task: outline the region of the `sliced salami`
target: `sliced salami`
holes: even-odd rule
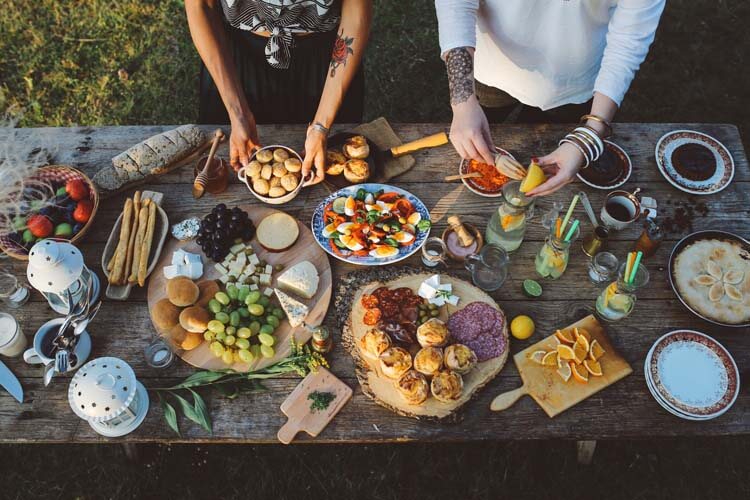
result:
[[[450,316],[448,323],[448,328],[451,334],[452,341],[464,344],[473,350],[480,362],[499,356],[508,348],[503,333],[505,321],[504,315],[492,306],[482,302],[472,302],[459,311]]]

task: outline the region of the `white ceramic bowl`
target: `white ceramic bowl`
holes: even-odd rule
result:
[[[277,205],[286,203],[294,199],[305,185],[307,185],[304,179],[301,179],[294,190],[282,196],[275,198],[261,195],[254,191],[252,187],[252,180],[245,175],[245,168],[243,165],[237,172],[238,177],[247,187],[254,196],[261,201],[268,204]],[[285,149],[290,155],[290,156],[298,159],[302,163],[302,158],[297,152],[286,146],[280,145],[269,145],[258,150],[251,156],[250,161],[255,160],[257,155],[260,151],[266,150]]]

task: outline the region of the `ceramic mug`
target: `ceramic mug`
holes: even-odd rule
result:
[[[26,350],[23,355],[24,361],[29,364],[41,364],[46,366],[50,363],[54,363],[55,358],[44,354],[52,351],[52,343],[60,327],[66,318],[56,318],[47,322],[41,326],[34,336],[32,347]],[[83,364],[91,353],[91,338],[88,332],[84,331],[80,335],[74,351],[76,356],[75,363],[70,363],[67,371],[71,371],[77,368]]]
[[[621,190],[612,191],[607,196],[601,210],[600,217],[605,227],[619,231],[624,229],[634,222],[640,217],[642,210],[640,202],[636,195],[641,189],[637,189],[632,193]]]

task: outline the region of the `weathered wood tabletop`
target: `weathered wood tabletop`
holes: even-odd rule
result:
[[[716,337],[733,355],[743,376],[750,373],[750,329],[723,329],[698,319],[682,306],[669,287],[665,266],[673,245],[682,235],[668,234],[657,254],[646,262],[652,280],[640,293],[633,316],[606,327],[615,346],[632,365],[635,373],[551,420],[531,398],[524,398],[503,413],[492,413],[488,406],[495,395],[520,386],[521,381],[512,362],[467,405],[463,422],[453,425],[424,423],[393,414],[366,398],[358,387],[352,362],[339,343],[329,357],[333,372],[355,390],[352,400],[314,442],[361,442],[563,438],[587,440],[610,438],[750,434],[750,393],[744,386],[733,408],[715,421],[696,423],[681,420],[663,410],[649,394],[643,376],[643,359],[654,340],[669,330],[682,327],[698,329]],[[624,189],[642,188],[642,194],[658,199],[660,216],[672,215],[678,206],[706,203],[709,212],[694,214],[693,229],[722,229],[750,237],[750,170],[737,128],[730,125],[684,124],[616,124],[614,140],[630,154],[635,172]],[[544,295],[534,301],[522,295],[521,280],[535,277],[533,258],[545,235],[539,216],[557,199],[566,202],[584,185],[578,181],[554,195],[538,201],[535,215],[521,249],[512,254],[510,278],[494,297],[510,318],[523,312],[534,317],[538,330],[529,341],[512,341],[513,354],[592,309],[598,290],[586,277],[587,260],[578,243],[573,246],[570,266],[560,281],[543,281]],[[137,431],[114,442],[276,442],[276,431],[287,420],[278,407],[300,380],[292,377],[267,380],[268,392],[242,396],[232,401],[214,395],[209,401],[214,425],[213,436],[189,422],[182,422],[183,435],[180,439],[166,427],[155,396],[145,422]],[[108,442],[72,413],[67,402],[68,377],[56,378],[49,387],[43,387],[41,370],[18,359],[2,359],[19,378],[26,394],[21,406],[6,392],[0,389],[0,442]],[[654,145],[665,132],[679,128],[697,129],[715,136],[729,148],[737,167],[733,184],[716,196],[696,197],[680,192],[664,180],[655,165]],[[93,337],[92,358],[110,354],[128,361],[145,386],[162,386],[191,374],[193,369],[179,359],[164,371],[148,368],[142,352],[154,335],[147,308],[145,290],[136,289],[127,302],[107,301],[89,329]],[[392,182],[418,196],[426,203],[436,223],[433,234],[443,232],[446,214],[458,214],[483,228],[499,201],[475,196],[458,183],[443,183],[442,176],[457,172],[458,156],[450,145],[417,153],[417,166]],[[133,126],[32,129],[16,130],[17,139],[53,148],[53,163],[74,165],[91,175],[126,148],[171,126]],[[224,194],[195,200],[191,197],[192,168],[185,167],[143,187],[165,193],[164,207],[172,222],[207,213],[215,203],[240,204],[258,203],[236,179]],[[522,161],[552,149],[568,126],[510,126],[493,126],[495,143],[509,150]],[[127,192],[101,202],[95,225],[80,246],[88,263],[101,277],[100,254]],[[30,302],[15,313],[28,337],[54,314],[36,291]],[[285,144],[299,150],[302,146],[304,126],[262,126],[259,133],[266,143]],[[306,223],[327,190],[316,185],[282,208]],[[394,124],[394,129],[405,142],[446,128],[445,124]],[[609,248],[621,257],[630,250],[640,226],[613,235]],[[355,267],[331,260],[335,280]],[[600,209],[604,192],[586,188],[596,211]],[[19,276],[25,275],[24,263],[4,261]],[[331,307],[325,322],[339,340]],[[420,265],[418,255],[405,263]],[[583,226],[586,217],[579,207]],[[219,152],[226,157],[226,145]]]

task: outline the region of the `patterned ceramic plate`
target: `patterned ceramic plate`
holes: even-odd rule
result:
[[[715,418],[729,409],[737,398],[739,391],[739,375],[737,367],[731,356],[722,345],[712,338],[699,332],[690,330],[678,330],[666,334],[656,341],[649,354],[645,370],[650,378],[654,389],[665,403],[679,412],[695,418]]]
[[[464,185],[472,192],[480,196],[492,198],[502,196],[502,188],[504,185],[494,190],[485,188],[477,184],[476,180],[470,178],[468,179],[461,179]],[[459,165],[459,174],[463,175],[469,173],[469,161],[462,159]],[[496,152],[500,154],[509,156],[511,158],[516,159],[509,151],[496,147]]]
[[[377,266],[390,264],[405,259],[420,250],[429,235],[429,228],[422,230],[416,228],[415,237],[411,244],[399,246],[396,254],[388,257],[374,257],[370,255],[357,256],[346,250],[333,251],[332,240],[324,236],[323,232],[326,225],[324,214],[326,207],[338,198],[355,197],[360,189],[373,194],[381,190],[386,193],[394,192],[406,198],[420,215],[421,221],[430,221],[429,211],[421,200],[412,194],[402,189],[389,185],[372,183],[352,185],[341,189],[326,197],[316,208],[313,214],[311,225],[312,232],[318,244],[330,255],[342,261],[358,265],[369,266]]]
[[[654,388],[653,381],[650,376],[650,370],[646,370],[644,371],[647,388],[657,403],[670,413],[683,419],[695,421],[700,421],[709,420],[714,417],[696,417],[682,412],[673,407],[665,400],[661,396],[658,391]],[[644,366],[649,366],[651,362],[651,355],[653,351],[653,346],[652,349],[649,353]]]
[[[682,191],[692,194],[703,195],[714,194],[726,188],[730,183],[734,175],[735,167],[732,156],[724,145],[713,137],[696,131],[684,130],[677,130],[668,133],[661,137],[657,143],[655,151],[656,162],[660,172],[670,183]]]
[[[624,184],[630,177],[632,173],[632,163],[628,154],[619,146],[613,142],[604,139],[606,151],[606,159],[603,154],[597,163],[608,163],[598,169],[596,164],[580,171],[577,176],[581,181],[590,186],[597,189],[608,190],[614,189]],[[613,173],[609,173],[610,169]]]

